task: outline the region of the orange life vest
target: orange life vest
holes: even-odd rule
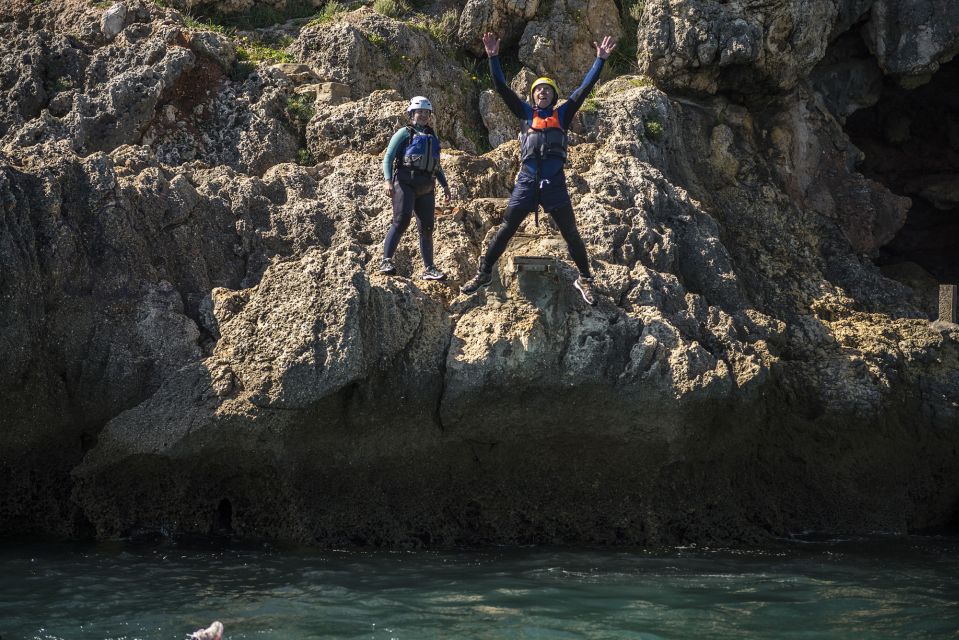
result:
[[[558,110],[554,109],[548,117],[544,118],[539,115],[538,110],[534,110],[534,115],[530,123],[525,125],[520,135],[521,159],[524,163],[527,159],[535,159],[540,161],[546,159],[558,159],[564,162],[567,158],[568,137],[561,125]]]

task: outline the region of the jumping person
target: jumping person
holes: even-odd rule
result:
[[[392,275],[396,273],[393,257],[403,233],[408,227],[414,211],[418,227],[420,252],[425,268],[420,278],[428,280],[442,280],[447,276],[434,265],[432,234],[435,226],[435,182],[439,181],[444,191],[445,205],[450,205],[451,195],[445,175],[440,165],[440,141],[430,124],[433,112],[431,102],[423,96],[416,96],[410,100],[407,110],[409,124],[399,130],[392,136],[383,160],[384,186],[386,195],[392,199],[393,213],[392,223],[385,238],[383,258],[378,269],[382,274]]]
[[[485,33],[483,38],[494,86],[512,113],[523,121],[521,136],[521,169],[504,215],[504,219],[481,260],[476,275],[461,287],[461,292],[469,295],[492,281],[492,269],[526,216],[540,206],[552,217],[566,242],[569,252],[579,271],[579,276],[573,284],[588,304],[595,304],[591,274],[585,245],[578,231],[564,173],[568,143],[567,131],[575,114],[598,80],[605,61],[617,45],[608,35],[599,45],[595,43],[597,58],[581,84],[561,106],[556,106],[559,94],[557,84],[546,76],[534,81],[530,89],[530,102],[524,101],[507,86],[498,56],[500,41],[493,33]]]

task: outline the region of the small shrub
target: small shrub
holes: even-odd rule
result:
[[[324,5],[321,11],[314,16],[306,25],[308,27],[319,25],[334,21],[337,15],[349,10],[348,6],[335,0],[332,0]]]
[[[280,49],[275,48],[248,38],[240,38],[237,48],[237,60],[254,63],[258,63],[263,62],[272,64],[283,63],[289,63],[294,61],[294,57],[290,54]]]
[[[410,11],[409,6],[402,0],[376,0],[373,4],[373,9],[378,13],[387,17],[393,18],[397,18]]]
[[[644,75],[640,75],[630,79],[629,82],[631,86],[638,87],[649,87],[654,86],[654,83],[650,77]]]
[[[313,98],[305,94],[297,94],[289,97],[286,102],[286,111],[291,121],[305,126],[312,118],[315,112]]]
[[[621,22],[624,34],[607,61],[607,68],[612,76],[636,73],[637,69],[637,29],[639,20],[645,7],[646,0],[628,0],[620,6]]]
[[[599,106],[597,102],[594,98],[590,97],[585,100],[580,108],[580,113],[588,114],[597,113]]]
[[[304,166],[312,166],[316,164],[316,160],[312,154],[308,149],[304,148],[299,148],[297,155],[297,163]]]
[[[664,132],[664,127],[658,120],[652,119],[648,119],[644,126],[647,136],[654,141],[659,141],[662,139]]]
[[[244,60],[238,59],[230,73],[231,80],[235,82],[242,82],[248,78],[255,69],[256,65],[254,63]]]
[[[230,37],[235,37],[235,29],[213,22],[210,18],[203,19],[197,18],[191,15],[184,16],[186,26],[191,29],[205,31],[212,31]]]
[[[488,70],[485,58],[478,58],[468,57],[463,60],[464,72],[467,77],[480,91],[492,88],[492,79]]]
[[[458,11],[451,9],[446,11],[439,17],[424,14],[420,14],[410,23],[413,27],[425,32],[437,42],[448,45],[453,43],[454,37],[458,28]]]
[[[365,35],[368,41],[375,46],[383,49],[387,49],[387,43],[385,37],[375,33],[369,33]]]
[[[55,78],[45,78],[43,84],[45,91],[49,93],[58,93],[72,89],[76,87],[74,80],[68,76],[59,76]]]

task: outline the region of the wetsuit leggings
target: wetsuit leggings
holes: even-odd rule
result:
[[[426,267],[433,266],[433,233],[435,225],[435,191],[430,184],[428,192],[417,194],[417,189],[411,185],[394,180],[393,185],[394,190],[393,201],[393,219],[384,243],[384,258],[392,258],[400,241],[402,235],[409,226],[413,213],[415,212],[419,235],[419,244],[421,257]]]
[[[567,244],[570,255],[583,277],[590,278],[590,269],[585,245],[577,229],[572,205],[568,202],[549,212],[555,222]],[[490,273],[493,266],[505,250],[509,241],[519,228],[524,219],[532,212],[526,208],[508,207],[504,214],[504,220],[497,231],[481,261],[480,269],[486,273]]]

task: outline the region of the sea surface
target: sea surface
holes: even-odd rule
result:
[[[224,622],[226,639],[299,640],[314,639],[413,640],[437,638],[488,639],[855,639],[959,638],[959,537],[881,537],[788,540],[760,549],[677,548],[664,551],[521,548],[404,552],[318,551],[253,544],[142,543],[80,544],[0,543],[0,640],[179,639],[216,619]]]

